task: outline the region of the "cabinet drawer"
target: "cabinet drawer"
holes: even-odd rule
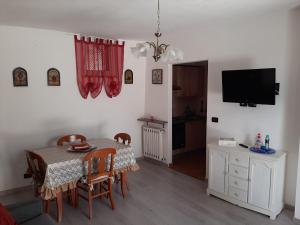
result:
[[[245,191],[249,190],[248,189],[248,181],[244,179],[239,178],[231,176],[229,176],[229,185],[236,188],[241,189]]]
[[[246,168],[233,165],[229,165],[229,174],[233,176],[245,179],[249,180],[248,179],[248,169]]]
[[[230,157],[229,160],[230,164],[232,164],[240,166],[247,167],[248,169],[249,165],[249,156],[247,154],[239,153],[230,153]]]
[[[237,199],[244,202],[247,202],[247,192],[242,190],[231,187],[229,187],[229,196],[233,198]]]

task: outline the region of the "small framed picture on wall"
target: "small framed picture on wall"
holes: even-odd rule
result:
[[[59,70],[58,70],[55,68],[50,68],[47,72],[47,80],[48,86],[60,86],[60,74]]]
[[[18,67],[13,70],[13,83],[14,87],[24,87],[28,86],[28,83],[27,72],[24,68],[20,67]]]
[[[133,71],[129,69],[127,69],[124,74],[124,80],[125,84],[133,84]]]
[[[153,69],[152,72],[152,84],[162,84],[163,82],[163,69]]]

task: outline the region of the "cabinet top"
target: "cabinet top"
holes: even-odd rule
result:
[[[267,160],[276,160],[282,157],[284,157],[286,156],[286,152],[280,151],[276,151],[276,153],[272,154],[262,154],[253,152],[246,148],[244,148],[238,145],[234,147],[221,146],[216,143],[210,143],[206,146],[208,146],[208,149],[212,149],[229,152],[234,153],[234,152],[238,153],[247,154],[251,157],[254,158],[259,158]]]

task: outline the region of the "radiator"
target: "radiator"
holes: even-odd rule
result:
[[[152,127],[146,126],[142,126],[142,133],[143,147],[143,151],[144,157],[146,157],[161,161],[165,161],[166,159],[166,155],[163,146],[163,136],[164,130],[159,128]]]

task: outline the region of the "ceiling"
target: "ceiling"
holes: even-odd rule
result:
[[[141,40],[152,37],[156,27],[156,20],[157,0],[0,0],[0,24],[5,25],[21,26],[57,30],[66,32],[83,34],[108,38],[117,38]],[[300,0],[160,0],[161,8],[161,28],[163,33],[175,31],[182,28],[195,25],[200,26],[213,21],[222,20],[229,18],[239,18],[243,16],[253,16],[278,10],[285,10],[297,6],[300,2]]]

